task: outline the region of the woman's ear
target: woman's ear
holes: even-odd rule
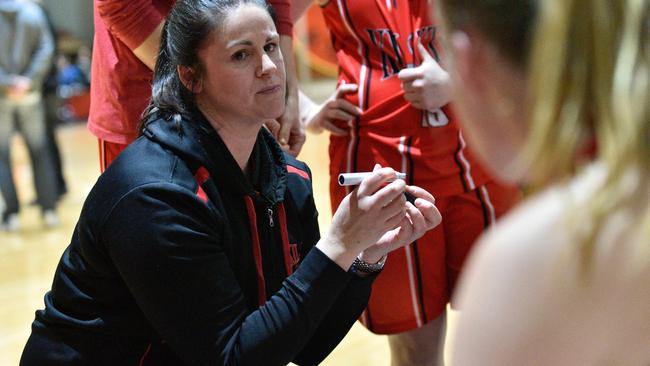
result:
[[[187,89],[193,93],[196,94],[201,92],[203,88],[203,84],[202,79],[198,74],[194,68],[188,66],[182,65],[177,65],[177,71],[180,80]]]
[[[476,63],[477,61],[474,57],[475,50],[473,49],[475,46],[467,33],[463,31],[455,30],[450,34],[449,43],[452,49],[454,71],[460,82],[464,85],[469,86],[475,82]]]
[[[501,58],[497,49],[479,33],[470,29],[467,31],[456,30],[451,33],[449,43],[452,49],[454,67],[454,71],[459,82],[463,84],[464,88],[481,95],[493,92],[496,84],[498,85],[495,75],[495,68],[503,63]]]

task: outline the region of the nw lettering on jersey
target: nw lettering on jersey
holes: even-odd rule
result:
[[[412,67],[416,65],[417,50],[416,49],[417,42],[422,43],[431,52],[435,59],[439,61],[439,54],[434,45],[436,34],[436,28],[433,26],[428,26],[416,30],[408,35],[406,44],[407,46],[407,54],[405,55],[399,42],[400,38],[400,34],[386,28],[372,29],[365,29],[371,42],[371,46],[380,52],[382,69],[382,80],[396,75],[401,70],[408,67]]]

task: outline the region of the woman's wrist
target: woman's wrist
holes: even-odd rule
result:
[[[304,116],[303,123],[304,128],[308,131],[317,134],[322,133],[323,129],[320,124],[316,121],[316,117],[322,106],[315,104],[311,104],[306,112]]]
[[[359,259],[367,263],[373,264],[377,263],[384,258],[387,254],[377,250],[374,250],[370,248],[367,249],[363,251],[358,255]]]
[[[316,247],[345,271],[348,271],[357,256],[357,252],[350,250],[340,241],[330,237],[326,236],[319,241],[316,245]]]

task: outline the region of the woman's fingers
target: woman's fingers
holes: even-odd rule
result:
[[[431,229],[438,225],[442,220],[441,214],[435,205],[429,201],[421,199],[416,199],[415,203],[415,207],[421,212],[426,223],[427,230]]]
[[[338,99],[343,97],[343,95],[354,92],[356,92],[358,88],[358,84],[341,84],[337,89],[334,95],[334,99]]]
[[[334,101],[334,106],[339,109],[348,113],[354,116],[359,116],[362,114],[362,110],[348,101],[344,99],[338,99]]]
[[[417,198],[421,198],[422,199],[430,202],[435,205],[435,199],[431,193],[420,187],[412,185],[407,185],[405,188],[406,192]]]
[[[423,235],[426,231],[430,229],[427,224],[426,220],[422,212],[412,204],[408,201],[406,204],[406,211],[408,215],[413,229],[411,241],[415,240]]]
[[[373,170],[372,174],[362,180],[357,190],[360,196],[369,196],[375,193],[382,186],[392,178],[395,177],[395,171],[391,168],[382,168]]]
[[[360,197],[365,196],[369,196],[369,204],[373,206],[377,206],[381,208],[387,206],[391,202],[402,195],[406,186],[404,181],[400,179],[395,179],[395,171],[389,168],[383,168],[372,173],[369,177],[364,179],[361,183],[358,191]],[[382,185],[392,180],[393,181],[382,187]]]
[[[328,130],[331,134],[339,136],[343,136],[348,135],[348,130],[340,128],[331,122],[329,121],[323,121],[323,122],[321,126],[322,128]]]
[[[326,113],[326,117],[331,120],[338,120],[347,121],[356,117],[340,109],[329,109]]]
[[[273,136],[277,138],[281,126],[279,122],[276,120],[269,120],[265,121],[264,126],[270,131]]]
[[[404,83],[410,82],[423,78],[424,76],[422,69],[417,67],[412,67],[414,68],[407,68],[403,69],[398,73],[398,77],[401,82]]]
[[[442,221],[441,215],[435,204],[435,198],[427,191],[417,186],[407,186],[405,189],[408,193],[415,197],[414,204],[417,209],[421,212],[427,224],[428,230],[438,225]]]
[[[385,221],[386,227],[390,228],[394,228],[399,222],[406,214],[406,197],[402,194],[399,195],[392,201],[387,205],[382,208],[383,214],[387,217]],[[398,217],[397,221],[393,222],[397,216]]]
[[[426,221],[427,225],[427,230],[429,230],[440,224],[442,220],[442,216],[436,206],[426,201],[420,201],[416,200],[415,205],[418,209],[423,215]]]

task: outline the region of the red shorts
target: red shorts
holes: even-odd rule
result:
[[[445,128],[428,128],[416,129],[412,137],[399,135],[399,131],[382,131],[375,133],[376,128],[358,128],[357,138],[331,136],[329,149],[330,161],[330,195],[333,213],[346,194],[346,189],[337,185],[337,173],[348,171],[371,171],[375,162],[407,173],[407,182],[427,190],[436,197],[436,204],[442,215],[442,223],[413,244],[390,253],[383,271],[374,283],[368,307],[362,317],[363,323],[373,332],[383,334],[395,334],[420,327],[437,318],[444,310],[450,298],[464,261],[478,236],[498,217],[515,204],[522,197],[518,188],[495,184],[466,151],[457,149],[449,142],[455,140],[461,148],[465,144],[458,131],[451,127]]]
[[[498,217],[520,200],[521,194],[517,188],[504,186],[490,182],[472,191],[452,196],[436,197],[436,205],[440,211],[443,219],[440,225],[427,233],[415,243],[390,253],[383,271],[374,283],[369,304],[361,319],[364,325],[374,333],[385,334],[394,334],[420,327],[440,316],[450,299],[464,262],[476,239]]]
[[[98,139],[99,146],[100,166],[100,171],[103,173],[113,160],[118,156],[121,151],[125,149],[129,145],[116,143],[106,141],[102,139]]]

